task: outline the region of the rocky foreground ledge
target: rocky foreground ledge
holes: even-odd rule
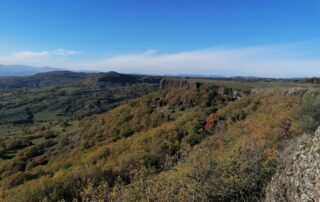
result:
[[[266,202],[320,202],[320,126],[313,136],[309,135],[304,135],[296,142],[291,145],[284,153],[280,164],[276,173],[268,187],[266,193]]]

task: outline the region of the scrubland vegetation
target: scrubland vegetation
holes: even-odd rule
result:
[[[0,152],[0,201],[7,201],[138,201],[258,201],[263,200],[267,184],[275,172],[279,156],[290,140],[304,133],[311,133],[318,125],[320,111],[317,97],[286,96],[275,93],[258,93],[237,98],[220,94],[204,89],[179,88],[159,91],[140,97],[100,114],[52,121],[35,122],[31,124],[2,124],[0,128],[1,133]]]

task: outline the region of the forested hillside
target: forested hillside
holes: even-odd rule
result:
[[[159,89],[160,77],[152,77],[136,75],[126,75],[113,72],[93,74],[84,73],[66,72],[57,72],[43,73],[28,77],[20,77],[4,78],[0,79],[0,123],[29,123],[53,121],[63,121],[72,119],[76,119],[93,114],[102,113],[126,101],[155,91]]]
[[[106,201],[260,201],[264,199],[266,188],[277,168],[279,157],[291,140],[305,132],[314,131],[318,123],[316,118],[318,114],[316,98],[311,96],[287,95],[278,90],[252,93],[248,86],[257,86],[256,83],[239,85],[226,81],[220,81],[211,85],[196,85],[188,83],[192,80],[184,84],[167,84],[163,89],[129,101],[103,113],[59,121],[36,122],[22,126],[6,125],[1,137],[0,154],[0,198],[5,201]],[[99,77],[83,82],[87,85],[96,87],[96,80],[104,81]],[[118,89],[131,89],[131,84],[126,84]],[[94,100],[99,102],[101,94],[97,93]],[[275,86],[274,82],[262,85]],[[137,80],[132,80],[133,84],[138,86]],[[282,84],[291,87],[294,83]]]

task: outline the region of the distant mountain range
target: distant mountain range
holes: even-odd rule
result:
[[[29,76],[34,75],[38,73],[50,72],[55,71],[61,71],[62,69],[55,68],[49,67],[36,67],[20,65],[1,65],[0,63],[0,77],[4,77],[19,76]]]

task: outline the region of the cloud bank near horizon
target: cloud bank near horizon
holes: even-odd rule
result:
[[[162,74],[189,74],[206,75],[245,76],[278,77],[320,76],[320,59],[316,57],[312,59],[312,51],[308,50],[303,44],[288,44],[284,45],[259,46],[247,47],[223,47],[223,46],[200,50],[188,51],[173,53],[162,53],[158,50],[148,50],[144,52],[119,55],[103,58],[97,60],[81,62],[74,60],[64,60],[66,61],[53,60],[62,57],[68,58],[81,52],[62,49],[58,49],[53,51],[42,51],[38,52],[26,51],[14,53],[8,57],[0,57],[0,63],[9,64],[18,64],[41,66],[52,66],[66,68],[73,70],[77,70],[114,71],[129,73]]]
[[[69,50],[61,48],[53,50],[49,51],[45,50],[41,51],[23,51],[15,52],[9,55],[0,57],[0,63],[5,64],[14,64],[33,65],[37,66],[39,65],[46,66],[50,65],[51,61],[49,61],[55,59],[58,57],[65,57],[80,54],[83,52],[77,51]],[[50,64],[45,64],[45,63],[49,63]]]

